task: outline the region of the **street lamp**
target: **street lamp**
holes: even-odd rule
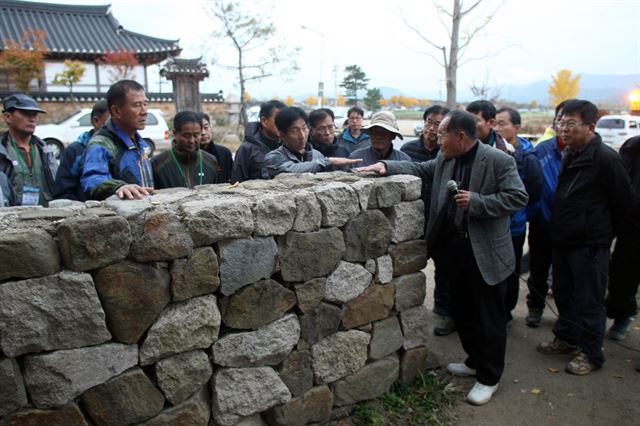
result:
[[[324,54],[325,37],[324,33],[306,26],[301,26],[302,29],[312,32],[321,36],[321,44],[320,67],[320,74],[318,86],[318,94],[317,105],[319,108],[323,107],[323,99],[324,89],[323,76]]]

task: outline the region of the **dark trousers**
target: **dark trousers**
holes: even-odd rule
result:
[[[520,265],[523,253],[523,249],[526,233],[519,235],[512,235],[512,240],[515,256],[515,272],[507,278],[506,283],[507,288],[506,291],[506,304],[507,320],[509,321],[513,318],[511,312],[517,304],[519,292],[519,286],[521,265]]]
[[[616,319],[623,319],[635,315],[637,311],[636,295],[640,281],[640,248],[637,241],[634,245],[633,240],[617,238],[616,245],[610,263],[610,269],[607,302],[606,300],[607,316]]]
[[[528,240],[529,244],[529,256],[530,274],[527,283],[528,288],[527,303],[528,308],[533,309],[544,309],[545,305],[545,300],[548,290],[548,284],[549,270],[552,263],[552,245],[550,227],[548,223],[541,220],[535,220],[530,223],[529,228]]]
[[[557,337],[581,348],[592,362],[598,365],[602,365],[605,359],[602,350],[603,339],[606,323],[605,296],[607,281],[609,261],[609,247],[580,247],[576,248],[553,248],[553,264],[554,296],[558,310],[559,317],[552,331]]]
[[[437,253],[432,256],[434,263],[434,279],[435,283],[434,292],[434,313],[446,317],[452,317],[449,290],[449,279],[447,273],[446,266],[444,263],[444,259],[441,253]]]
[[[505,305],[506,281],[490,286],[483,279],[477,265],[469,240],[451,236],[446,239],[444,244],[445,264],[449,278],[452,313],[463,348],[468,356],[464,363],[469,367],[476,369],[478,382],[490,386],[497,384],[503,372],[506,347],[506,312]]]

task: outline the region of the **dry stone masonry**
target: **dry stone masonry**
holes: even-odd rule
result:
[[[314,175],[282,175],[271,181],[249,181],[237,186],[215,185],[161,191],[145,200],[90,202],[54,201],[49,209],[20,207],[0,210],[0,425],[247,425],[287,425],[326,424],[347,415],[357,402],[378,397],[398,379],[408,382],[435,364],[428,349],[425,298],[426,243],[421,239],[424,226],[420,179],[408,176],[372,178],[338,172]]]

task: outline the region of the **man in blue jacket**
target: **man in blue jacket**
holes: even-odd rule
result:
[[[106,100],[101,100],[96,103],[91,112],[91,121],[93,128],[89,131],[82,133],[75,142],[71,144],[65,149],[57,171],[54,186],[54,199],[66,199],[82,201],[86,201],[87,198],[82,188],[80,181],[87,145],[93,134],[105,124],[109,117],[108,105]]]
[[[513,108],[502,108],[497,111],[494,129],[501,136],[515,149],[512,155],[516,161],[518,173],[529,196],[527,206],[514,213],[511,217],[510,229],[515,256],[515,272],[508,278],[506,297],[507,318],[509,322],[513,318],[511,312],[518,302],[520,266],[526,234],[526,225],[528,220],[537,214],[542,190],[542,173],[539,161],[535,154],[531,141],[518,136],[518,132],[521,126],[521,115]]]
[[[560,136],[556,134],[549,139],[539,142],[535,148],[535,153],[540,163],[543,178],[541,198],[537,215],[530,219],[529,233],[528,237],[530,260],[530,274],[527,282],[528,290],[527,300],[528,314],[526,318],[526,324],[530,327],[536,327],[540,325],[549,287],[548,283],[550,270],[552,262],[552,248],[550,223],[552,206],[562,162],[562,153],[565,146]],[[555,133],[559,133],[556,124],[562,114],[562,108],[567,101],[563,101],[556,107],[553,125]]]
[[[85,194],[91,199],[104,199],[114,194],[123,199],[141,199],[153,192],[153,173],[148,153],[150,149],[138,132],[146,127],[148,103],[143,86],[132,80],[121,80],[110,87],[107,93],[107,103],[111,117],[106,123],[90,140],[87,149],[81,182]]]
[[[338,144],[346,149],[350,154],[356,150],[366,148],[370,146],[370,136],[362,131],[362,124],[364,115],[364,111],[360,108],[355,106],[349,109],[347,113],[348,121],[348,128],[346,128],[338,138]]]

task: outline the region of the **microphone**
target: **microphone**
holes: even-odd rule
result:
[[[449,180],[446,184],[448,191],[454,193],[458,193],[458,187],[457,182],[453,180]]]

